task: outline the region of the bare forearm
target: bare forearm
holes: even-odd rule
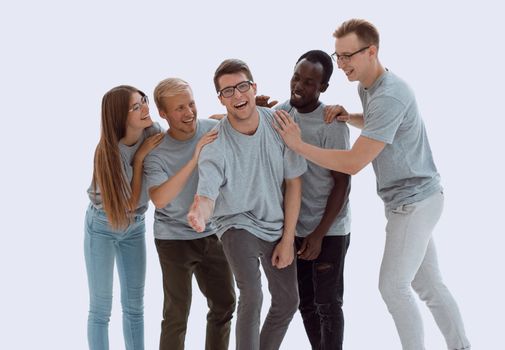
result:
[[[349,150],[345,150],[323,149],[303,142],[294,150],[299,154],[305,158],[322,167],[332,170],[347,174],[355,174],[358,166],[353,160]]]
[[[358,138],[350,150],[345,150],[323,149],[304,142],[301,137],[301,131],[299,127],[285,111],[280,110],[275,112],[275,117],[278,124],[273,125],[284,141],[292,150],[318,165],[328,169],[347,174],[354,175],[375,159],[385,147],[386,143],[361,135]]]
[[[169,179],[160,185],[155,187],[150,188],[149,193],[150,197],[154,204],[156,208],[160,209],[165,207],[173,200],[177,197],[182,190],[186,184],[189,178],[197,165],[197,160],[193,157],[174,175]]]
[[[303,156],[307,159],[323,167],[345,174],[354,175],[375,159],[382,151],[386,145],[385,143],[360,135],[350,150],[343,150],[323,149],[304,143],[300,138],[298,143],[293,146],[293,150]]]
[[[301,202],[301,198],[302,182],[300,177],[295,178],[286,180],[286,186],[284,198],[284,230],[282,239],[294,240],[296,225],[300,209]]]
[[[140,199],[140,195],[142,190],[142,178],[143,160],[134,160],[133,169],[133,174],[132,179],[130,184],[131,190],[131,195],[129,200],[130,210],[133,211],[137,208],[138,203]]]
[[[360,129],[363,129],[364,125],[363,113],[350,113],[349,116],[348,124]]]

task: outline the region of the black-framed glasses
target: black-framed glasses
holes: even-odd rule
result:
[[[149,104],[149,101],[147,95],[145,95],[141,97],[140,103],[138,102],[134,104],[133,105],[128,111],[130,112],[134,112],[139,111],[142,107],[142,105]]]
[[[352,57],[353,56],[371,47],[369,46],[371,45],[364,47],[352,53],[348,54],[344,54],[340,55],[335,52],[332,54],[331,55],[332,59],[336,62],[346,63],[350,62],[350,61]]]
[[[218,95],[225,98],[229,98],[233,96],[235,92],[235,89],[242,93],[248,92],[251,86],[252,86],[253,82],[249,80],[245,81],[243,81],[233,86],[226,87],[218,91]]]

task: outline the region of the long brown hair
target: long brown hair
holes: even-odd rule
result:
[[[93,186],[96,192],[98,186],[102,200],[102,205],[112,229],[124,229],[130,224],[131,214],[135,209],[130,207],[129,200],[131,193],[131,188],[123,170],[123,166],[119,150],[119,140],[125,136],[127,119],[131,95],[137,92],[143,96],[146,96],[143,92],[131,86],[123,85],[114,88],[107,92],[102,99],[101,116],[101,134],[100,139],[95,151],[93,175]]]

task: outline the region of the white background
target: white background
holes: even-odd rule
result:
[[[445,189],[446,207],[435,233],[442,272],[461,309],[469,337],[476,350],[502,348],[503,318],[505,311],[503,201],[504,196],[503,145],[497,142],[503,134],[503,30],[501,13],[493,1],[456,2],[432,1],[291,1],[283,4],[272,1],[144,2],[91,0],[78,2],[49,0],[2,2],[0,28],[1,163],[2,201],[2,242],[0,250],[0,291],[1,349],[85,349],[88,294],[83,254],[83,218],[88,201],[85,192],[91,177],[93,152],[99,137],[100,99],[109,88],[126,82],[151,94],[157,82],[164,78],[177,75],[192,84],[201,118],[224,110],[213,91],[212,77],[215,69],[224,58],[239,57],[249,64],[261,95],[268,94],[282,100],[287,98],[293,65],[300,55],[311,48],[334,52],[332,33],[339,23],[352,17],[368,18],[381,32],[380,58],[384,65],[406,80],[415,91]],[[370,166],[353,178],[352,199],[353,224],[351,244],[346,263],[345,313],[346,317],[345,345],[346,349],[400,349],[397,332],[377,289],[378,273],[384,241],[384,219],[382,205],[375,193],[375,180]],[[148,259],[145,301],[145,349],[157,349],[161,316],[162,292],[160,269],[152,237],[152,207],[148,213]],[[323,101],[345,105],[352,112],[360,109],[355,83],[348,83],[341,71],[335,71]],[[187,349],[203,349],[206,305],[196,288],[187,335]],[[281,349],[309,349],[299,314],[295,315]],[[426,347],[430,350],[445,349],[444,341],[425,305],[420,305],[425,319]],[[123,349],[118,285],[116,280],[113,314],[110,329],[111,349]],[[153,118],[165,125],[152,104]],[[270,302],[266,296],[264,311]],[[229,348],[234,348],[234,334]]]

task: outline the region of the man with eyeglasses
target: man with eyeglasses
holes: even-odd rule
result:
[[[336,39],[334,58],[350,81],[359,81],[359,93],[363,107],[363,113],[350,114],[342,107],[338,108],[339,120],[346,121],[363,130],[350,150],[325,150],[301,141],[299,127],[283,112],[278,112],[277,119],[279,123],[277,130],[289,147],[312,162],[332,170],[354,175],[371,162],[377,178],[377,192],[384,202],[387,221],[386,232],[386,243],[380,273],[379,290],[394,320],[404,349],[425,349],[422,320],[412,292],[412,288],[428,306],[445,338],[449,350],[470,349],[459,310],[454,299],[442,280],[438,265],[432,232],[442,212],[443,204],[443,194],[439,175],[435,166],[424,125],[419,113],[413,92],[404,81],[383,67],[378,58],[379,34],[375,26],[364,20],[352,19],[343,23],[333,34]]]
[[[223,244],[223,248],[240,291],[236,329],[236,349],[278,349],[299,303],[294,256],[294,240],[296,223],[300,207],[301,187],[301,176],[306,170],[306,161],[286,146],[273,128],[273,111],[267,108],[257,107],[255,101],[256,87],[249,69],[245,63],[235,58],[224,61],[217,69],[214,76],[214,82],[220,102],[226,107],[227,115],[219,124],[219,137],[203,149],[199,161],[199,182],[196,196],[188,216],[189,223],[199,233],[211,216]],[[262,300],[262,290],[259,263],[263,266],[272,300],[272,304],[260,333],[260,315]]]

